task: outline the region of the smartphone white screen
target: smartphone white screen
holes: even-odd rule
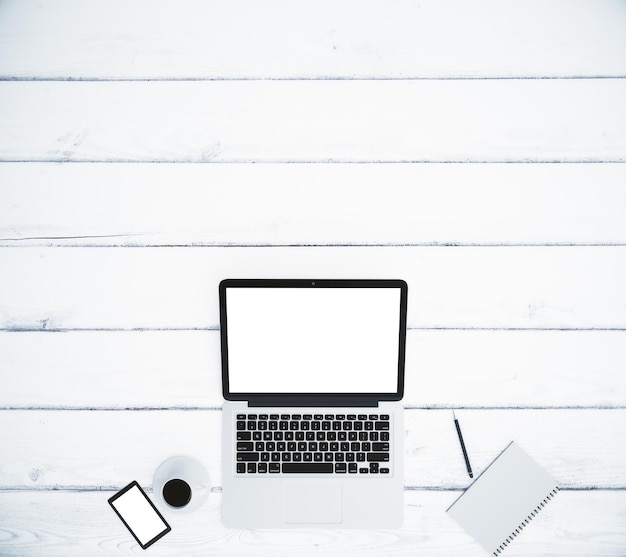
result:
[[[109,501],[111,505],[115,510],[131,532],[139,542],[144,549],[146,547],[170,530],[169,526],[153,506],[137,483],[130,486],[121,491],[121,495],[116,496]]]

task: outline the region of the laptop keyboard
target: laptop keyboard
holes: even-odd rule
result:
[[[389,414],[240,414],[235,415],[236,474],[291,474],[295,473],[374,475],[391,474],[391,419]]]

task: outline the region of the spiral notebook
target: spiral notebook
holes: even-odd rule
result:
[[[513,441],[481,475],[453,504],[447,512],[462,527],[487,551],[497,556],[512,542],[537,514],[556,494],[559,489],[554,479]]]

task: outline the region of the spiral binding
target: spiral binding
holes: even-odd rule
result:
[[[492,554],[497,557],[517,536],[530,522],[534,518],[535,518],[540,510],[544,508],[547,503],[558,493],[560,487],[555,487],[540,503],[530,514],[503,542]]]

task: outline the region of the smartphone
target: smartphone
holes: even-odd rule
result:
[[[166,534],[171,531],[171,528],[136,481],[133,481],[109,499],[108,502],[143,549],[147,548]]]

